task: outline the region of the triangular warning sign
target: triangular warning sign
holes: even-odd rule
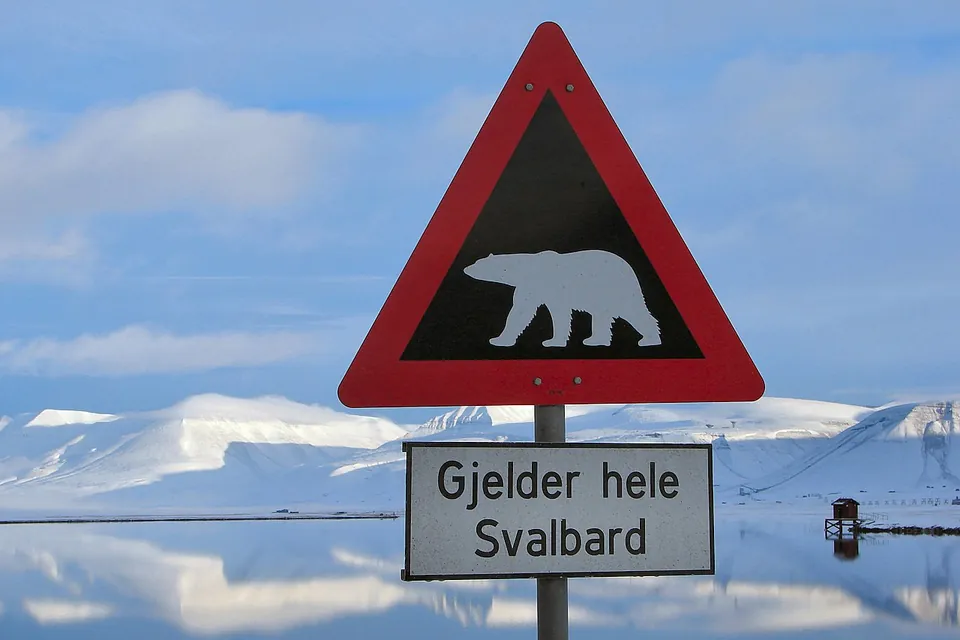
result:
[[[561,29],[552,22],[537,28],[341,383],[338,396],[347,407],[368,407],[726,401],[751,401],[763,395],[763,380]]]

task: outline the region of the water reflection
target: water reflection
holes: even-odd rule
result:
[[[859,538],[853,537],[854,538],[837,539],[833,540],[833,544],[834,556],[841,560],[855,560],[859,555]]]
[[[470,636],[511,635],[530,638],[536,615],[533,580],[401,583],[403,522],[302,522],[190,523],[0,527],[0,637],[22,637],[42,629],[44,637],[123,638],[146,626],[163,628],[152,637],[228,637],[254,633],[293,637],[320,630],[366,637],[420,637],[451,633]],[[717,523],[717,575],[711,577],[584,579],[570,581],[570,619],[578,637],[622,637],[625,632],[706,637],[757,633],[819,636],[880,633],[886,637],[940,635],[943,627],[958,627],[958,539],[920,537],[862,540],[856,562],[838,562],[804,523],[720,519]]]

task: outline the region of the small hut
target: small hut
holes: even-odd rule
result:
[[[825,538],[833,539],[857,538],[859,528],[863,521],[859,517],[858,511],[859,503],[851,498],[839,498],[832,503],[834,517],[825,519]]]
[[[833,509],[833,518],[837,520],[859,520],[858,511],[859,503],[855,500],[851,498],[839,498],[832,503]]]

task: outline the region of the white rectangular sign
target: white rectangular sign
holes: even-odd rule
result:
[[[653,575],[715,574],[711,445],[532,443],[458,443],[406,442],[406,529],[405,580]]]

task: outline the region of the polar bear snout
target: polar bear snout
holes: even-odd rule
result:
[[[511,270],[511,265],[510,256],[502,256],[491,254],[488,256],[480,259],[463,269],[463,273],[476,280],[497,283],[508,284],[508,280]]]

